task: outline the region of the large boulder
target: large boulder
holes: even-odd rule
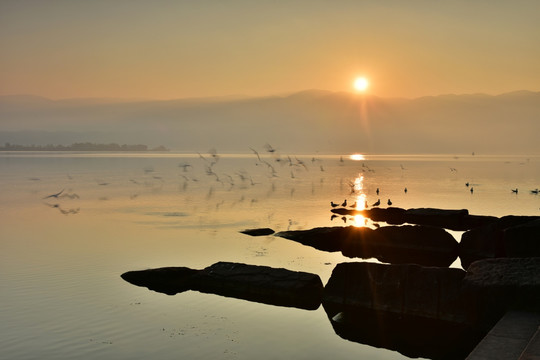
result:
[[[474,300],[484,317],[491,318],[492,323],[497,314],[501,314],[510,309],[521,309],[529,311],[540,311],[540,256],[532,258],[500,258],[479,260],[471,264],[463,281],[463,287],[468,297]]]
[[[481,336],[474,330],[465,300],[461,296],[460,288],[465,272],[459,269],[424,267],[416,265],[389,265],[362,262],[338,264],[325,288],[323,298],[323,306],[336,333],[343,338],[364,344],[391,349],[410,357],[424,357],[434,359],[449,359],[464,358],[472,349]]]
[[[391,265],[363,262],[338,264],[334,269],[328,283],[324,290],[323,303],[327,309],[333,306],[359,308],[390,313],[403,317],[425,318],[460,323],[468,323],[466,305],[460,297],[461,280],[465,277],[465,271],[453,268],[425,267],[413,264]]]
[[[540,257],[540,219],[537,219],[507,228],[503,232],[503,240],[504,252],[507,257]]]
[[[388,226],[377,229],[361,238],[359,242],[347,241],[345,243],[342,252],[345,256],[352,257],[374,257],[381,261],[394,264],[413,263],[428,266],[435,266],[448,267],[457,258],[458,250],[458,244],[454,237],[443,229],[427,226],[416,226],[407,225],[403,226]]]
[[[134,285],[146,287],[152,290],[171,295],[188,290],[193,290],[268,304],[313,310],[320,307],[323,285],[318,275],[309,273],[292,271],[286,269],[227,262],[219,262],[202,270],[196,270],[183,267],[170,267],[126,272],[120,276]]]
[[[277,233],[276,235],[310,246],[320,250],[332,252],[337,251],[342,251],[343,255],[348,257],[371,258],[376,258],[383,262],[398,264],[403,263],[415,263],[428,266],[448,266],[457,258],[458,248],[458,243],[450,234],[443,229],[425,226],[407,226],[387,226],[375,230],[365,227],[324,227],[307,230],[289,231]]]
[[[464,270],[475,260],[499,257],[539,256],[538,248],[540,239],[538,223],[539,217],[533,216],[505,216],[490,224],[472,229],[462,234],[461,240],[459,246],[459,254]],[[529,227],[524,225],[528,223],[532,224]]]
[[[313,310],[320,306],[323,287],[322,282],[318,275],[304,272],[293,271],[286,269],[227,262],[219,262],[195,274],[192,289],[202,292],[215,294],[275,305],[294,307]]]

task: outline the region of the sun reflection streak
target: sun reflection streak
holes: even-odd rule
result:
[[[354,193],[358,195],[356,195],[356,203],[355,210],[361,211],[366,209],[366,194],[363,192],[364,188],[363,183],[364,179],[363,175],[359,174],[359,176],[355,178],[353,187]],[[360,214],[355,214],[353,217],[353,226],[360,227],[367,225],[367,218]]]

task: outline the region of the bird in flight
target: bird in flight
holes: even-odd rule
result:
[[[54,198],[58,198],[60,194],[61,195],[63,193],[64,189],[63,188],[60,192],[46,196],[42,199]]]

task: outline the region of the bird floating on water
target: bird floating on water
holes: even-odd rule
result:
[[[472,186],[470,189],[471,195],[474,191],[474,189]]]
[[[373,207],[381,205],[380,204],[380,199],[378,199],[377,202],[376,202],[371,206]]]
[[[540,192],[538,188],[534,190],[529,191],[533,194],[539,194],[539,192]]]
[[[404,193],[407,193],[408,191],[407,187],[404,188]]]
[[[347,200],[345,199],[343,203],[341,205],[342,207],[346,207],[347,205]]]
[[[517,194],[518,192],[518,188],[510,190],[512,191],[512,192]]]
[[[332,201],[331,202],[331,207],[336,207],[340,204],[337,204]]]
[[[392,204],[392,202],[389,198],[387,202],[388,206],[391,206]]]
[[[376,193],[378,196],[380,191],[378,187],[376,190]]]

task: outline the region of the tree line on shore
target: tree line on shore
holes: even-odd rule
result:
[[[106,144],[101,144],[86,142],[83,143],[74,143],[70,145],[55,145],[51,144],[43,145],[24,145],[5,143],[3,147],[0,145],[0,151],[170,151],[165,146],[161,145],[150,149],[147,145],[137,144],[133,145],[112,143]]]

